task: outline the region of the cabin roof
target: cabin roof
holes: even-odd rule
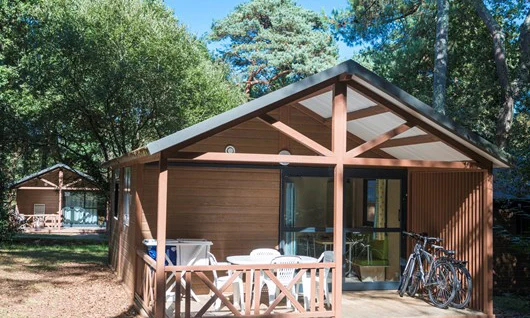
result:
[[[185,146],[205,138],[229,126],[233,123],[252,118],[262,113],[283,105],[294,96],[303,97],[303,93],[316,86],[324,84],[341,76],[347,75],[355,82],[374,93],[388,99],[404,111],[425,123],[434,127],[457,142],[483,157],[492,162],[493,167],[506,168],[510,166],[509,156],[501,150],[497,146],[453,121],[449,117],[436,112],[429,106],[383,78],[365,68],[351,59],[335,66],[234,108],[204,121],[147,144],[146,146],[135,151],[133,155],[152,155],[173,147]],[[414,155],[421,160],[423,156],[436,156],[447,155],[446,160],[466,160],[467,158],[449,147],[441,143],[428,144],[412,146],[393,149],[391,154],[397,157],[409,155]],[[326,98],[324,93],[319,96],[314,96],[310,99],[299,103],[326,118],[327,111],[324,107],[331,109],[331,100],[323,102]],[[394,119],[389,116],[377,116],[377,121],[366,123],[364,133],[369,135],[370,129],[379,126],[383,129],[389,125],[395,125],[400,118],[394,115]],[[348,125],[348,130],[356,135],[362,135],[364,131],[353,131],[354,127]],[[119,157],[104,164],[110,166],[121,161]],[[357,102],[362,102],[362,98],[357,98]],[[422,134],[416,130],[415,135]],[[409,135],[415,134],[409,131]]]
[[[61,168],[67,170],[68,170],[82,177],[91,182],[95,182],[93,178],[90,176],[65,164],[61,163],[59,163],[41,170],[35,173],[26,176],[14,182],[10,187],[11,188],[15,188],[28,181],[48,173]]]

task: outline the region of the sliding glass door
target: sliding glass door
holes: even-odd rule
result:
[[[403,241],[400,234],[405,215],[406,201],[406,171],[401,170],[346,169],[344,183],[344,244],[340,247],[344,255],[343,285],[345,290],[379,289],[396,288],[399,281]],[[280,245],[285,255],[303,255],[319,257],[323,251],[333,250],[333,169],[311,168],[294,168],[288,167],[282,170],[282,210],[280,222]]]
[[[400,266],[403,241],[401,237],[402,224],[405,224],[406,194],[406,171],[393,170],[350,169],[345,172],[344,239],[344,289],[351,290],[376,289],[388,289],[397,288],[400,277]]]

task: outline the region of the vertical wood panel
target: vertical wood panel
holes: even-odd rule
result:
[[[490,269],[488,265],[489,256],[492,251],[487,239],[492,227],[489,221],[489,208],[492,198],[488,194],[487,179],[484,172],[450,171],[452,172],[411,170],[409,176],[408,229],[417,232],[426,232],[430,235],[443,237],[446,248],[456,249],[458,258],[469,261],[469,270],[473,278],[473,292],[471,304],[471,308],[487,312],[491,303],[488,298],[492,288],[491,284]]]

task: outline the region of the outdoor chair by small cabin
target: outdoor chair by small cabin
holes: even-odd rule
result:
[[[63,231],[68,228],[77,231],[82,230],[99,229],[104,230],[106,226],[106,197],[96,185],[93,178],[82,172],[63,164],[57,164],[27,176],[15,182],[10,188],[16,192],[16,209],[26,220],[26,230],[33,230]]]
[[[473,317],[492,316],[492,168],[509,168],[509,160],[494,145],[464,128],[389,82],[350,60],[149,144],[128,154],[105,163],[114,176],[111,185],[113,216],[110,221],[110,263],[129,290],[136,305],[155,317],[212,316],[351,317],[377,317],[464,316]],[[468,261],[473,280],[473,294],[469,310],[436,309],[428,303],[383,291],[396,289],[412,244],[401,233],[407,230],[443,237],[445,247],[457,250],[457,257]],[[220,263],[204,265],[165,262],[166,239],[169,247],[183,239],[204,239],[212,243],[210,251]],[[300,262],[289,264],[243,264],[246,255],[256,248],[274,248],[284,255],[298,255]],[[264,280],[274,283],[280,294],[270,303],[258,294]],[[275,272],[295,267],[293,279],[285,284],[276,279]],[[143,239],[156,239],[156,260],[147,255]],[[234,282],[244,285],[242,305],[231,297]],[[333,251],[334,261],[315,263],[323,251]],[[319,286],[329,269],[329,300]],[[212,271],[229,275],[221,288],[214,281]],[[223,303],[220,312],[214,308],[217,298]],[[305,276],[306,290],[297,289]],[[288,299],[292,307],[284,305]]]

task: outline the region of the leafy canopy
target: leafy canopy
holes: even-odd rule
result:
[[[220,56],[231,65],[236,79],[243,87],[246,94],[256,97],[332,66],[336,64],[338,49],[336,44],[328,29],[328,25],[320,14],[296,5],[293,0],[254,0],[238,6],[226,17],[214,23],[209,38],[214,41],[226,44],[224,48],[219,50]]]
[[[124,154],[144,144],[226,110],[241,103],[244,99],[238,88],[227,80],[228,69],[220,63],[212,61],[204,44],[188,33],[161,0],[36,0],[33,4],[26,6],[15,18],[24,25],[23,40],[10,54],[16,57],[13,89],[19,92],[19,97],[8,102],[29,140],[27,149],[18,149],[11,156],[24,155],[32,171],[58,161],[65,162],[88,172],[104,183],[104,175],[100,168],[101,162]],[[17,167],[19,175],[27,173],[24,167]],[[12,52],[22,52],[18,57]]]

